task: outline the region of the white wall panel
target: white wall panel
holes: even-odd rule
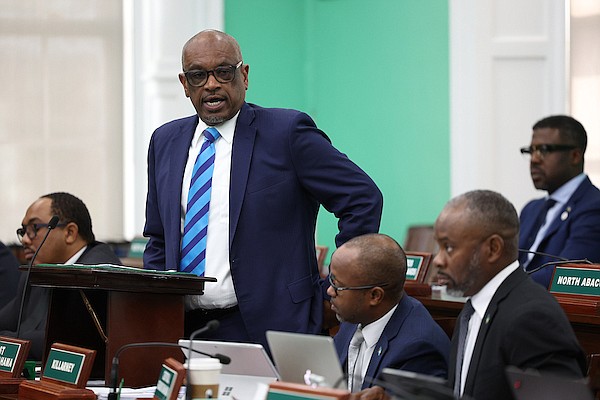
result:
[[[518,211],[529,198],[543,195],[534,191],[529,177],[528,164],[521,159],[518,148],[529,143],[532,123],[551,114],[567,112],[567,95],[565,32],[565,2],[561,0],[450,0],[451,94],[451,188],[453,196],[474,189],[491,189],[500,192],[513,202]]]
[[[129,239],[142,233],[145,219],[144,215],[147,186],[147,149],[152,132],[164,123],[174,119],[194,114],[195,110],[184,94],[177,75],[181,70],[181,50],[186,41],[196,33],[204,29],[212,28],[222,30],[224,25],[223,0],[179,0],[175,8],[172,3],[161,0],[125,0],[126,49],[130,49],[131,58],[127,59],[125,68],[127,79],[125,90],[126,107],[125,132],[125,179],[124,184],[125,236]]]

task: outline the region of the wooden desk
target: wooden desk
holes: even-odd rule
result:
[[[153,271],[117,269],[104,269],[100,266],[82,268],[37,266],[31,269],[30,280],[32,285],[52,288],[46,331],[46,352],[53,343],[58,342],[96,350],[97,354],[91,379],[103,379],[109,384],[112,358],[118,349],[125,344],[152,341],[175,343],[183,336],[184,294],[202,294],[205,282],[213,282],[217,279],[189,275],[157,273]],[[178,349],[152,348],[132,348],[123,352],[120,358],[119,374],[128,387],[150,386],[156,383],[163,359],[170,357],[182,359],[183,353]]]
[[[586,304],[578,304],[556,296],[561,306],[565,312],[573,328],[581,346],[588,355],[598,353],[600,353],[600,313],[597,308],[591,307]],[[446,332],[450,334],[454,327],[456,319],[463,307],[465,303],[433,299],[431,297],[417,296],[415,298],[422,302],[429,311],[432,316],[442,327]]]

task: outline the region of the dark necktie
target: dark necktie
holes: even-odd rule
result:
[[[217,129],[210,127],[203,131],[204,140],[194,165],[188,196],[186,214],[184,224],[184,232],[182,240],[181,260],[180,271],[190,272],[200,276],[204,276],[205,268],[206,246],[210,198],[215,156],[215,146],[214,142],[220,135]]]
[[[458,328],[459,328],[455,371],[454,388],[454,396],[457,400],[461,394],[461,382],[462,366],[464,358],[466,341],[469,322],[474,310],[470,298],[465,304],[459,318]]]
[[[540,229],[546,221],[546,217],[549,210],[555,205],[557,201],[549,197],[544,203],[540,210],[540,211],[527,239],[527,249],[530,249],[533,244]]]

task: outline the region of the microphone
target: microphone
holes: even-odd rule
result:
[[[521,253],[530,253],[536,255],[540,255],[553,258],[564,261],[569,261],[566,258],[550,254],[542,252],[529,250],[527,249],[519,249],[517,250]]]
[[[55,215],[50,219],[47,225],[47,231],[42,241],[36,250],[27,267],[25,282],[22,296],[19,310],[19,314],[17,322],[16,337],[19,338],[20,334],[22,316],[24,305],[28,290],[30,272],[34,262],[39,252],[46,240],[50,233],[58,224],[60,217]]]
[[[549,262],[543,264],[536,268],[529,271],[524,271],[529,275],[530,275],[550,265],[554,265],[554,266],[558,265],[574,263],[580,263],[593,264],[592,262],[587,259],[579,259],[573,260],[565,259],[561,259],[561,261]]]
[[[188,358],[187,356],[188,367],[186,370],[186,400],[192,400],[192,394],[190,388],[190,364],[192,348],[193,344],[193,339],[197,336],[209,332],[217,330],[221,323],[217,320],[211,320],[203,327],[191,333],[190,338],[189,337],[190,342],[190,346],[188,349]]]
[[[231,358],[225,355],[217,353],[214,355],[197,350],[174,343],[160,342],[142,342],[140,343],[132,343],[123,345],[118,349],[113,358],[110,375],[111,391],[108,395],[108,400],[116,400],[118,397],[117,389],[118,385],[118,377],[119,357],[122,352],[127,349],[137,347],[173,347],[187,349],[189,357],[191,357],[191,351],[211,358],[215,358],[219,360],[221,364],[228,364],[231,362]],[[218,321],[210,321],[207,325],[192,334],[201,334],[216,329],[218,326]],[[216,328],[210,323],[217,322]]]

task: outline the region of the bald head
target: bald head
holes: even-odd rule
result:
[[[196,47],[198,44],[203,42],[208,44],[212,47],[215,47],[223,49],[228,49],[222,51],[229,51],[228,55],[240,60],[242,60],[241,48],[235,38],[223,32],[216,30],[208,29],[198,33],[188,40],[185,44],[182,51],[182,61],[183,69],[186,70],[185,60],[186,54],[190,48]]]
[[[354,264],[359,270],[355,272],[361,275],[366,283],[387,283],[388,285],[384,288],[387,295],[394,299],[399,299],[401,295],[405,281],[407,260],[405,253],[399,244],[392,238],[383,234],[367,234],[353,238],[340,247],[338,251],[343,248],[352,249],[356,249],[356,264]]]

